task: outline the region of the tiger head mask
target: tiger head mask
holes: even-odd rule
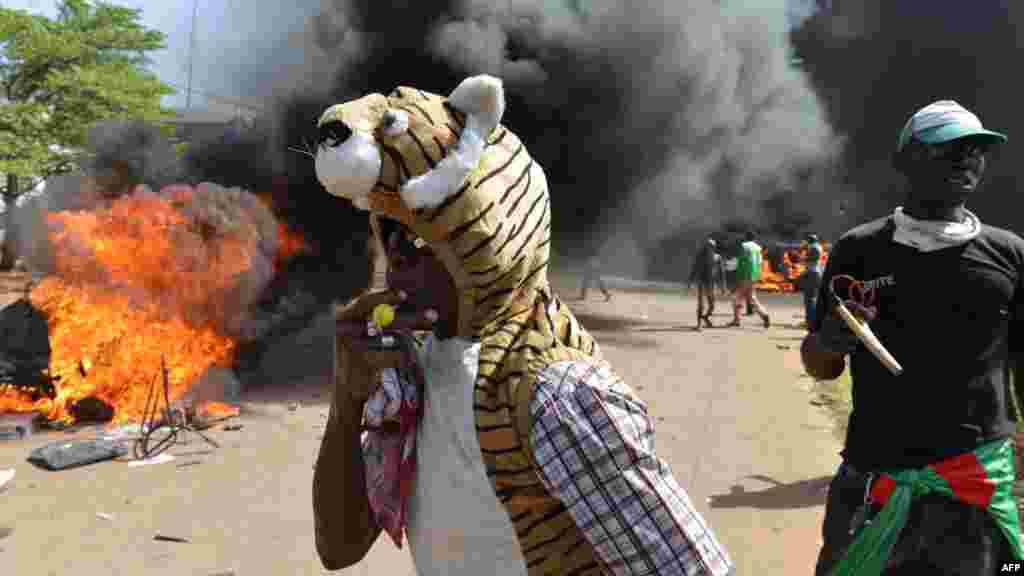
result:
[[[320,118],[315,167],[318,179],[330,194],[351,200],[356,207],[371,212],[371,218],[384,217],[401,223],[428,244],[453,277],[459,299],[457,336],[474,337],[508,313],[533,306],[537,293],[549,294],[546,273],[549,254],[550,216],[547,184],[543,169],[531,159],[520,140],[500,122],[506,105],[501,80],[487,75],[467,78],[447,97],[401,86],[388,95],[374,94],[329,107]]]

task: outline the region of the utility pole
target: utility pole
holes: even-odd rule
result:
[[[193,0],[193,7],[189,43],[188,68],[188,72],[186,92],[186,109],[191,110],[191,105],[192,85],[195,47],[195,39],[196,27],[198,0]]]

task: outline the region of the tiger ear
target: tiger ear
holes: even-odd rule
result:
[[[479,137],[486,139],[501,121],[505,110],[505,100],[502,80],[496,77],[487,75],[478,75],[463,80],[448,97],[448,101],[452,106],[478,121],[477,129],[481,132]]]
[[[452,107],[466,115],[465,125],[460,134],[459,141],[452,151],[431,170],[406,182],[400,192],[404,202],[410,209],[431,208],[438,206],[449,196],[457,191],[471,171],[476,168],[483,154],[486,139],[501,121],[505,108],[503,84],[499,78],[480,74],[466,79],[449,96],[448,101]]]

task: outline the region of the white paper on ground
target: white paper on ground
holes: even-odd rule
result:
[[[136,467],[156,464],[165,463],[174,460],[174,456],[167,453],[162,453],[152,458],[140,460],[135,460],[128,462],[128,467]]]
[[[124,440],[133,440],[141,437],[144,427],[140,424],[129,424],[104,431],[97,436],[100,438],[117,441]]]
[[[7,470],[0,470],[0,490],[1,492],[8,482],[14,477],[15,473],[15,469],[11,469]]]

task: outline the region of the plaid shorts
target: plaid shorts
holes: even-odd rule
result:
[[[531,407],[533,422],[531,442],[544,486],[566,506],[578,527],[596,551],[609,573],[617,575],[693,575],[725,576],[732,573],[733,565],[725,550],[674,477],[668,464],[655,454],[653,423],[645,405],[607,366],[567,360],[550,365],[540,373]]]

